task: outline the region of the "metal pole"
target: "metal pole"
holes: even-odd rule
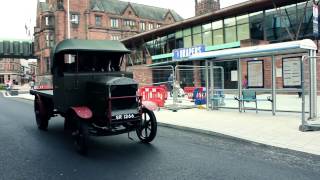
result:
[[[208,94],[210,93],[208,93],[209,87],[209,75],[208,64],[208,60],[205,60],[205,68],[206,66],[205,70],[206,80],[205,79],[206,91],[206,109],[209,110],[208,101],[209,103],[209,98]]]
[[[71,38],[70,27],[70,2],[69,1],[71,0],[68,0],[67,3],[67,39],[70,39]],[[71,54],[69,54],[68,57],[68,62],[71,63]]]
[[[220,67],[221,71],[221,80],[222,84],[221,87],[223,91],[224,89],[224,68],[222,67]]]
[[[176,111],[177,106],[177,102],[178,98],[177,95],[178,97],[176,86],[176,76],[178,72],[178,64],[175,68],[175,73],[173,69],[173,77],[172,88],[173,94],[172,92],[173,96],[173,106],[175,110],[173,111]]]
[[[209,98],[210,96],[209,101],[211,97],[212,98],[213,98],[214,92],[214,74],[213,63],[214,62],[210,61],[210,94]],[[213,104],[211,101],[211,109],[213,109]]]
[[[272,56],[272,114],[275,115],[276,113],[276,73],[275,75],[276,71],[275,60],[275,56]]]
[[[241,98],[242,94],[242,70],[241,61],[240,57],[237,61],[238,71],[238,97]],[[239,101],[238,104],[239,112],[241,112],[242,106],[241,101]]]
[[[313,58],[312,56],[313,61],[312,59],[313,78],[313,86],[312,84],[313,90],[313,111],[312,118],[317,118],[317,64],[316,51],[314,50],[312,50],[313,53],[312,54]]]
[[[306,57],[307,56],[303,56],[301,60],[301,89],[302,93],[301,91],[302,103],[302,108],[301,123],[300,130],[304,130],[302,129],[304,128],[306,124],[305,117],[305,86],[304,71],[304,61]]]
[[[311,58],[313,55],[313,53],[311,49],[309,52],[308,62],[309,66],[309,118],[307,119],[312,119],[314,114],[314,99],[313,86],[314,82],[313,71],[313,66],[314,66],[313,62],[313,58]]]

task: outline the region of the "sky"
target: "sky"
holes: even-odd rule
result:
[[[0,39],[31,39],[31,38],[26,31],[25,26],[31,27],[31,37],[33,32],[33,28],[35,24],[36,9],[37,5],[37,0],[0,0],[0,21],[1,25],[0,32]],[[189,18],[194,16],[194,0],[123,0],[126,1],[160,7],[172,9],[174,10],[184,18]],[[220,0],[221,8],[247,1],[248,0]]]

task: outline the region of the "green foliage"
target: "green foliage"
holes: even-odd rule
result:
[[[5,85],[4,84],[0,84],[0,90],[5,90]]]

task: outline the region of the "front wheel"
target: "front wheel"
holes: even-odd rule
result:
[[[157,123],[156,118],[153,112],[145,108],[143,108],[142,111],[142,120],[141,125],[136,131],[138,138],[144,143],[149,143],[155,138],[157,131]]]
[[[88,128],[88,124],[79,120],[78,120],[76,129],[75,130],[72,134],[74,137],[74,144],[77,151],[79,153],[83,155],[86,155],[88,151],[88,145],[89,137]]]

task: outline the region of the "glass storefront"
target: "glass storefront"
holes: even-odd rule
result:
[[[225,19],[216,20],[187,28],[181,29],[171,34],[162,37],[158,37],[152,41],[145,43],[142,48],[146,48],[151,56],[171,53],[174,49],[185,48],[203,44],[207,47],[212,46],[235,42],[248,39],[263,40],[271,41],[271,43],[276,42],[287,41],[293,39],[313,38],[312,9],[312,3],[308,3],[306,11],[305,8],[306,3],[304,1],[303,3],[293,4],[276,9],[272,9],[246,14],[241,14],[238,16],[225,18]]]

